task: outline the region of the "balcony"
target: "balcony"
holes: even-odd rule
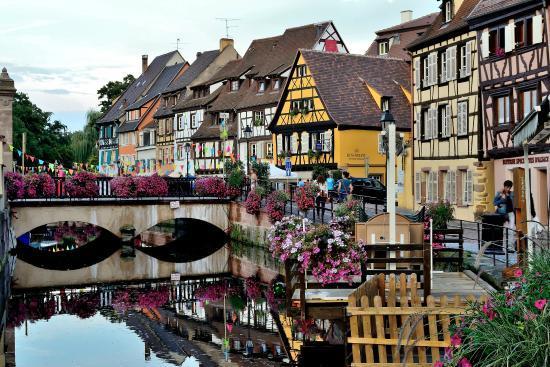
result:
[[[99,147],[100,149],[105,148],[110,148],[117,147],[118,145],[118,138],[116,137],[112,138],[100,138],[99,141]]]

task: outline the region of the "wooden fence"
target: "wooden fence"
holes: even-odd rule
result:
[[[397,277],[393,273],[387,277],[383,274],[364,283],[349,296],[346,312],[349,320],[351,335],[348,339],[352,352],[351,367],[379,367],[402,366],[429,367],[442,356],[444,348],[450,346],[450,333],[449,328],[452,322],[458,322],[458,315],[465,313],[465,303],[458,295],[450,299],[444,296],[437,300],[431,294],[425,298],[418,292],[419,287],[415,273],[409,276],[402,274]],[[480,303],[485,300],[480,298]]]

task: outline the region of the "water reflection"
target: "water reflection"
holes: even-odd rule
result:
[[[241,353],[248,340],[252,342],[254,355],[270,365],[283,357],[275,323],[271,316],[267,302],[263,299],[247,299],[242,282],[234,279],[207,278],[183,281],[179,284],[164,282],[97,286],[79,289],[54,289],[41,292],[30,292],[15,294],[9,302],[8,328],[15,328],[16,366],[84,366],[113,365],[115,360],[117,366],[216,366],[222,357],[221,346],[225,334],[223,302],[198,300],[195,296],[200,290],[225,281],[240,288],[240,295],[245,298],[238,303],[226,305],[225,316],[232,326],[228,336],[233,353]],[[252,365],[239,354],[231,357],[242,359],[242,366]]]

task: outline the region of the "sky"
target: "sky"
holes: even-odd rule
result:
[[[221,37],[225,36],[225,23],[217,18],[232,18],[229,34],[235,41],[235,47],[242,56],[252,40],[282,34],[286,28],[329,20],[333,21],[338,31],[352,53],[364,53],[374,38],[376,31],[399,23],[401,10],[412,10],[415,18],[438,10],[438,0],[191,0],[164,0],[160,1],[126,0],[48,0],[0,0],[2,12],[0,27],[0,67],[6,67],[18,90],[28,94],[33,102],[43,109],[54,113],[54,118],[63,122],[72,131],[81,129],[85,123],[85,112],[91,108],[98,109],[97,90],[111,80],[118,80],[130,73],[137,77],[141,69],[141,54],[148,54],[150,62],[155,56],[176,49],[176,39],[180,39],[179,50],[185,59],[192,63],[197,52],[217,48]]]

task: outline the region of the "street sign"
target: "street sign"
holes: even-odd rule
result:
[[[171,281],[179,281],[181,277],[181,274],[179,273],[172,273],[171,276]]]

